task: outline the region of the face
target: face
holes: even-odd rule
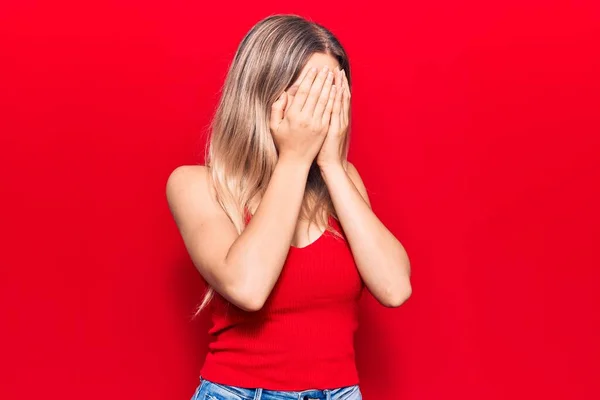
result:
[[[314,53],[309,59],[306,65],[305,65],[298,78],[291,86],[287,91],[288,96],[288,100],[285,111],[288,109],[291,104],[301,82],[304,77],[311,67],[316,67],[319,72],[324,66],[328,66],[330,71],[337,71],[340,67],[338,61],[330,55],[322,53]]]

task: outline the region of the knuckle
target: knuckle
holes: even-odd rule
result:
[[[301,128],[307,128],[311,126],[311,120],[304,114],[300,114],[296,120],[296,125]]]
[[[297,114],[295,109],[294,107],[290,107],[284,115],[285,119],[289,120],[293,120],[295,119]]]
[[[304,86],[300,86],[296,94],[296,96],[301,95],[301,96],[305,96],[308,92],[308,89]]]

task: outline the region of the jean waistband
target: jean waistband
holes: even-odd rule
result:
[[[260,388],[250,389],[220,384],[201,378],[201,382],[191,400],[203,400],[210,397],[229,400],[336,400],[340,399],[349,400],[361,400],[362,396],[358,385],[349,386],[335,389],[310,389],[302,391],[280,391],[268,390]]]

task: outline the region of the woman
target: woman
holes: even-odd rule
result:
[[[350,68],[347,55],[337,39],[326,28],[295,15],[273,15],[257,23],[242,40],[230,67],[212,127],[205,166],[182,166],[173,171],[167,182],[167,201],[192,260],[210,288],[199,309],[209,306],[213,321],[209,349],[193,399],[277,400],[290,399],[361,399],[352,343],[357,323],[357,303],[364,285],[384,306],[397,307],[411,295],[409,259],[403,247],[373,213],[363,182],[354,166],[347,161],[350,115]]]

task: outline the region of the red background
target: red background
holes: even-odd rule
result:
[[[413,262],[413,297],[399,309],[387,310],[365,297],[357,343],[358,361],[365,399],[600,399],[599,239],[600,11],[594,2],[506,1],[494,6],[482,1],[425,1],[393,6],[370,3],[353,10],[349,3],[329,2],[224,4],[210,9],[199,2],[148,2],[125,0],[92,5],[87,2],[14,2],[0,6],[0,124],[1,209],[0,296],[2,329],[0,391],[1,399],[188,399],[193,393],[204,354],[206,321],[189,319],[202,296],[202,284],[185,251],[166,204],[164,186],[169,173],[178,165],[200,162],[206,131],[227,67],[242,36],[256,22],[270,13],[295,12],[332,28],[348,49],[353,67],[354,130],[351,157],[367,185],[375,211],[405,245]]]

